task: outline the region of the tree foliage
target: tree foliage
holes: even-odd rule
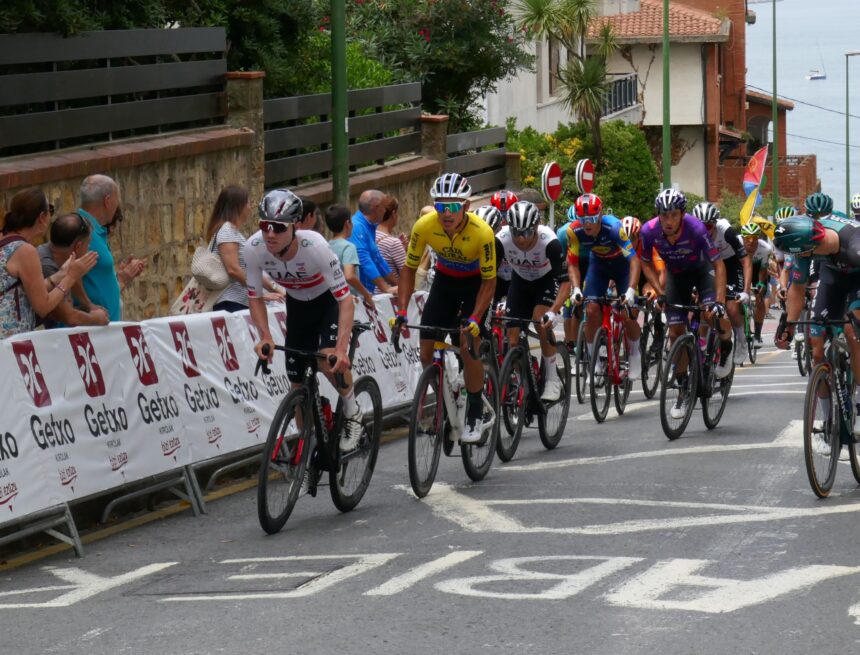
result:
[[[604,160],[596,166],[594,192],[601,196],[605,206],[611,208],[617,216],[633,215],[645,220],[652,218],[654,197],[659,189],[659,180],[656,168],[642,130],[636,126],[620,121],[601,123],[601,134],[604,151]],[[560,124],[554,134],[541,134],[529,127],[521,131],[516,130],[514,121],[508,123],[507,147],[509,151],[516,150],[520,151],[524,186],[539,188],[542,168],[548,161],[557,161],[563,170],[563,192],[556,209],[565,212],[579,194],[575,186],[575,167],[580,158],[594,158],[595,150],[590,125],[585,122]]]
[[[369,52],[378,59],[398,71],[402,79],[422,82],[422,105],[430,112],[446,112],[452,117],[450,129],[454,131],[474,126],[478,99],[495,89],[499,81],[531,67],[534,58],[526,51],[525,36],[506,9],[504,0],[397,0],[353,0],[348,6],[349,31],[353,38],[367,42]]]

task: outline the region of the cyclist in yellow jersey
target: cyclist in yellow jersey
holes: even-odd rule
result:
[[[476,215],[468,211],[471,188],[465,178],[455,173],[449,173],[437,178],[430,192],[434,200],[434,211],[420,217],[413,227],[408,246],[406,261],[398,285],[399,309],[392,323],[394,329],[406,322],[406,309],[414,289],[415,274],[427,245],[437,254],[434,279],[424,307],[422,324],[443,328],[453,328],[463,322],[462,334],[471,333],[476,339],[475,348],[479,348],[480,328],[494,294],[496,282],[495,236],[491,227]],[[483,363],[466,355],[466,340],[460,339],[465,384],[468,394],[465,429],[459,440],[464,443],[480,442],[482,429],[482,413]],[[442,335],[423,329],[420,336],[420,354],[422,365],[427,366],[432,362],[435,341]]]

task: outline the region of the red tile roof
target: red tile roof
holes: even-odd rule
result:
[[[753,102],[770,106],[772,103],[772,96],[746,88],[746,94],[747,100]],[[788,100],[778,97],[777,100],[778,107],[788,110],[793,110],[795,106],[794,103]]]
[[[662,38],[663,22],[662,0],[641,0],[640,11],[604,16],[591,25],[589,32],[589,39],[598,37],[600,27],[605,23],[611,24],[619,41],[651,41]],[[728,22],[716,17],[710,13],[670,2],[669,11],[669,31],[671,40],[690,40],[703,41],[720,40],[728,36]]]

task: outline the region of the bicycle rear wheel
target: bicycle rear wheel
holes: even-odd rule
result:
[[[619,333],[619,337],[614,351],[618,357],[618,367],[621,378],[621,384],[614,385],[613,392],[615,408],[619,416],[623,414],[627,404],[632,385],[632,383],[629,379],[629,354],[626,336],[622,327]]]
[[[601,327],[595,335],[592,347],[592,358],[589,379],[589,391],[593,416],[599,424],[603,422],[607,415],[609,406],[612,396],[612,388],[611,373],[608,369],[608,348],[610,347],[607,330]]]
[[[838,402],[834,393],[832,378],[829,365],[824,363],[816,366],[810,375],[804,405],[803,441],[805,462],[808,479],[813,491],[818,497],[823,498],[829,495],[835,478],[840,450],[839,434],[840,430],[839,408],[833,404]]]
[[[348,453],[339,453],[339,470],[329,472],[330,492],[334,505],[342,512],[350,511],[359,504],[368,487],[373,474],[378,453],[382,422],[382,402],[380,390],[376,382],[368,376],[364,376],[355,381],[353,389],[355,399],[361,411],[362,436],[357,447]],[[343,435],[343,419],[341,418],[339,435]],[[342,417],[342,410],[337,413]]]
[[[555,356],[557,373],[562,386],[561,395],[557,401],[550,402],[542,401],[544,412],[538,416],[539,435],[542,443],[546,449],[552,449],[556,447],[562,438],[567,422],[569,411],[571,395],[571,365],[564,345],[559,345]]]
[[[662,352],[662,345],[656,337],[654,330],[654,313],[649,311],[642,329],[642,333],[640,338],[642,367],[641,378],[643,393],[647,399],[653,398],[656,393],[661,376]]]
[[[660,419],[664,433],[671,441],[679,438],[683,433],[692,415],[696,399],[695,395],[698,383],[698,366],[695,350],[697,346],[694,337],[688,334],[675,340],[664,363],[660,397]],[[682,376],[677,374],[682,363],[685,372]]]
[[[461,456],[464,468],[470,479],[477,482],[485,478],[489,471],[497,448],[500,429],[500,423],[498,419],[499,405],[499,383],[494,366],[489,366],[485,361],[484,365],[485,373],[483,395],[484,399],[483,424],[492,423],[489,428],[484,428],[486,436],[482,442],[471,444],[461,444]]]
[[[729,375],[721,379],[716,378],[716,369],[719,357],[720,343],[714,334],[709,344],[707,356],[709,360],[706,369],[705,378],[700,385],[702,392],[701,402],[703,417],[706,428],[710,430],[716,428],[724,412],[733,380],[734,370],[733,366]]]
[[[440,392],[441,378],[441,366],[431,365],[424,369],[417,384],[411,413],[408,440],[408,463],[410,482],[413,491],[417,497],[421,498],[427,495],[432,487],[437,471],[441,450],[442,440],[446,438],[444,429],[446,414],[445,403]]]
[[[589,388],[588,377],[590,370],[590,361],[588,355],[587,341],[585,337],[585,321],[583,320],[580,324],[576,345],[576,354],[574,370],[575,385],[578,404],[584,404],[587,397]]]
[[[258,520],[265,533],[274,534],[281,530],[291,514],[299,495],[305,471],[312,448],[313,423],[309,407],[307,389],[299,388],[289,393],[280,403],[271,424],[263,452],[258,476],[257,499]],[[303,419],[303,426],[299,428],[296,419],[298,413]]]

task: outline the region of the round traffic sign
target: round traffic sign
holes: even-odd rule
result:
[[[558,200],[561,195],[562,189],[562,174],[561,167],[555,162],[550,162],[545,165],[542,174],[542,191],[548,202],[554,202]]]
[[[588,159],[583,159],[578,162],[576,169],[576,177],[575,181],[577,186],[581,193],[589,193],[592,191],[594,184],[594,164]]]

